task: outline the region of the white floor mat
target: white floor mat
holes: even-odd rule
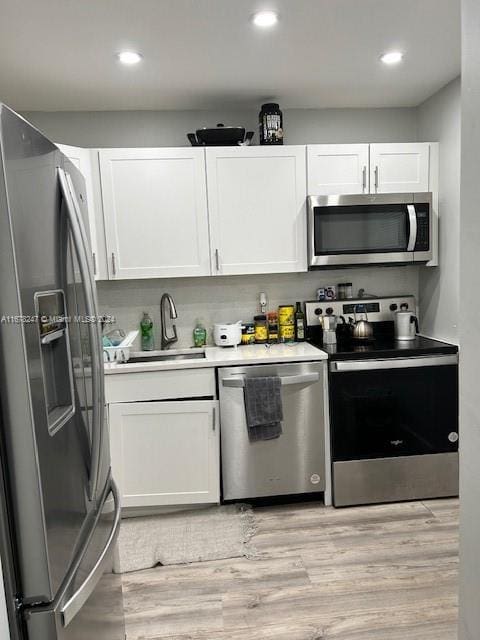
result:
[[[255,531],[254,516],[250,505],[236,504],[217,507],[159,515],[124,519],[122,523],[114,567],[114,573],[124,573],[153,567],[159,564],[166,565],[181,564],[246,556],[251,557],[257,554],[249,543]]]

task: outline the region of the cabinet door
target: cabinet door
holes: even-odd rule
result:
[[[359,194],[369,192],[369,144],[335,144],[321,145],[307,145],[307,190],[309,195]]]
[[[109,420],[112,466],[112,472],[119,485],[123,507],[142,507],[184,504],[215,503],[219,501],[220,484],[219,461],[219,421],[218,401],[196,401],[151,402],[131,403],[116,403],[109,406]]]
[[[273,147],[214,148],[206,150],[208,195],[211,237],[212,273],[219,275],[306,271],[306,155],[304,146]]]
[[[370,190],[373,193],[429,192],[429,143],[397,143],[393,144],[370,144]]]
[[[204,149],[181,148],[177,149],[160,148],[156,149],[116,149],[99,151],[109,270],[111,279],[161,277],[201,276],[210,274],[210,262]]]
[[[96,280],[104,280],[108,278],[106,259],[106,251],[104,237],[103,216],[101,198],[98,190],[95,186],[98,181],[98,176],[94,176],[96,171],[98,174],[98,155],[97,151],[68,145],[58,144],[59,149],[63,152],[80,171],[83,175],[86,184],[87,200],[89,216],[89,226],[94,272]]]

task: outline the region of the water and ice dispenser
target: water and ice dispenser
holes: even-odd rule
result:
[[[68,319],[65,312],[65,297],[62,290],[35,293],[35,305],[38,318],[38,326],[40,345],[42,375],[49,432],[52,436],[68,421],[75,411],[73,379],[69,334]]]

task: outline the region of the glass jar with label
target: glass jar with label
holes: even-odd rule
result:
[[[256,343],[255,342],[255,323],[251,322],[243,323],[242,330],[242,345],[252,344]]]
[[[280,305],[278,311],[279,335],[279,341],[283,343],[288,342],[295,342],[295,307],[292,305]]]
[[[271,345],[278,342],[279,335],[278,326],[278,313],[274,311],[267,314],[268,328],[268,340]]]
[[[259,115],[259,123],[260,145],[282,145],[284,136],[283,129],[283,115],[278,103],[267,103],[262,105]]]
[[[263,344],[267,343],[268,339],[268,330],[267,317],[263,313],[258,315],[254,316],[255,326],[255,343],[259,344]]]
[[[349,299],[353,298],[353,288],[352,283],[346,282],[348,283],[339,283],[337,287],[338,298],[341,299]]]

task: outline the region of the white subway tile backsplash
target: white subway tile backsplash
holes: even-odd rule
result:
[[[176,322],[179,340],[177,347],[192,346],[192,332],[197,318],[201,318],[206,326],[210,343],[213,322],[249,321],[255,313],[259,313],[258,297],[261,290],[267,293],[269,309],[275,309],[279,305],[315,299],[316,289],[321,286],[343,282],[352,282],[354,294],[361,288],[374,295],[414,294],[418,298],[418,266],[402,267],[375,267],[359,269],[325,270],[305,273],[189,278],[132,280],[98,282],[98,295],[100,312],[115,316],[117,323],[113,326],[130,330],[138,328],[144,310],[153,318],[156,349],[160,347],[160,298],[164,292],[168,292],[175,298],[178,314]]]

